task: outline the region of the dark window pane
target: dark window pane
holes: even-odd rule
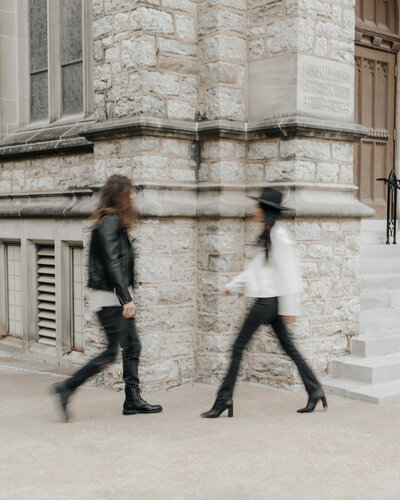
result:
[[[30,22],[30,60],[31,72],[47,69],[48,65],[47,58],[47,0],[30,0],[29,8]]]
[[[83,66],[82,61],[62,68],[63,106],[63,113],[65,114],[82,112],[83,108]]]
[[[83,111],[83,93],[82,34],[82,0],[62,0],[61,24],[62,26],[62,88],[63,114],[77,113]]]
[[[62,0],[62,64],[68,63],[82,59],[82,0]]]
[[[44,72],[31,75],[31,96],[30,100],[31,116],[31,120],[43,119],[48,117],[48,72],[44,70]]]

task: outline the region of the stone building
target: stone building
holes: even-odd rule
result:
[[[252,204],[245,195],[257,193],[262,186],[273,185],[285,191],[285,203],[295,210],[285,221],[296,240],[304,277],[303,314],[292,326],[293,336],[318,375],[326,374],[331,364],[332,375],[366,382],[350,361],[361,344],[371,356],[371,341],[365,338],[370,326],[397,319],[400,302],[394,281],[387,287],[385,259],[397,257],[396,250],[375,245],[385,233],[385,186],[374,180],[398,168],[396,94],[397,53],[400,46],[397,0],[0,0],[0,350],[14,356],[77,365],[100,350],[104,340],[94,317],[84,307],[85,261],[91,222],[87,219],[96,203],[97,191],[108,175],[117,172],[132,178],[137,188],[136,204],[142,219],[133,232],[137,255],[137,321],[143,344],[141,378],[148,391],[197,381],[216,383],[227,368],[231,344],[246,308],[244,296],[221,297],[217,290],[242,268],[259,229],[251,220]],[[241,375],[243,380],[294,389],[299,385],[298,374],[267,329],[259,331],[246,354]],[[108,369],[99,381],[120,384],[119,364]],[[342,391],[351,392],[354,382],[336,380]],[[359,285],[381,288],[379,298]],[[343,362],[335,359],[352,351],[353,355]],[[400,361],[394,366],[400,376]]]

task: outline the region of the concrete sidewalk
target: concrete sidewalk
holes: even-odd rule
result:
[[[67,424],[61,422],[53,399],[48,393],[49,385],[58,380],[54,375],[14,369],[7,363],[0,363],[0,499],[45,499],[246,499],[400,499],[400,403],[377,406],[358,401],[329,396],[329,411],[300,415],[295,412],[307,400],[304,393],[288,393],[248,384],[239,384],[234,401],[234,418],[200,419],[199,413],[210,408],[216,388],[200,385],[173,389],[168,392],[146,395],[149,402],[164,404],[164,412],[159,414],[127,416],[121,414],[123,393],[83,387],[73,398],[71,405],[73,419]]]

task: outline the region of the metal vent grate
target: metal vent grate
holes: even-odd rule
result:
[[[56,345],[56,300],[55,277],[55,257],[54,246],[46,245],[38,245],[37,250],[37,279],[38,301],[38,342],[44,344],[54,346]]]

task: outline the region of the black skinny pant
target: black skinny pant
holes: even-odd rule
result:
[[[289,357],[293,360],[297,367],[305,387],[309,395],[320,389],[320,384],[312,371],[294,345],[290,337],[282,318],[278,313],[278,300],[276,296],[272,298],[260,298],[256,300],[243,324],[242,328],[234,343],[230,367],[226,376],[222,383],[218,393],[219,398],[227,399],[232,397],[235,384],[242,359],[243,351],[260,325],[265,324],[270,324],[273,328],[281,345]]]
[[[100,372],[105,366],[113,362],[117,358],[119,344],[121,345],[123,362],[123,378],[127,387],[139,386],[138,368],[141,346],[139,338],[136,330],[134,318],[124,318],[122,315],[123,308],[119,306],[116,307],[103,307],[97,314],[100,322],[106,334],[108,341],[108,346],[101,354],[92,359],[75,373],[72,377],[67,380],[67,387],[74,389],[78,387],[82,384],[89,378]]]

